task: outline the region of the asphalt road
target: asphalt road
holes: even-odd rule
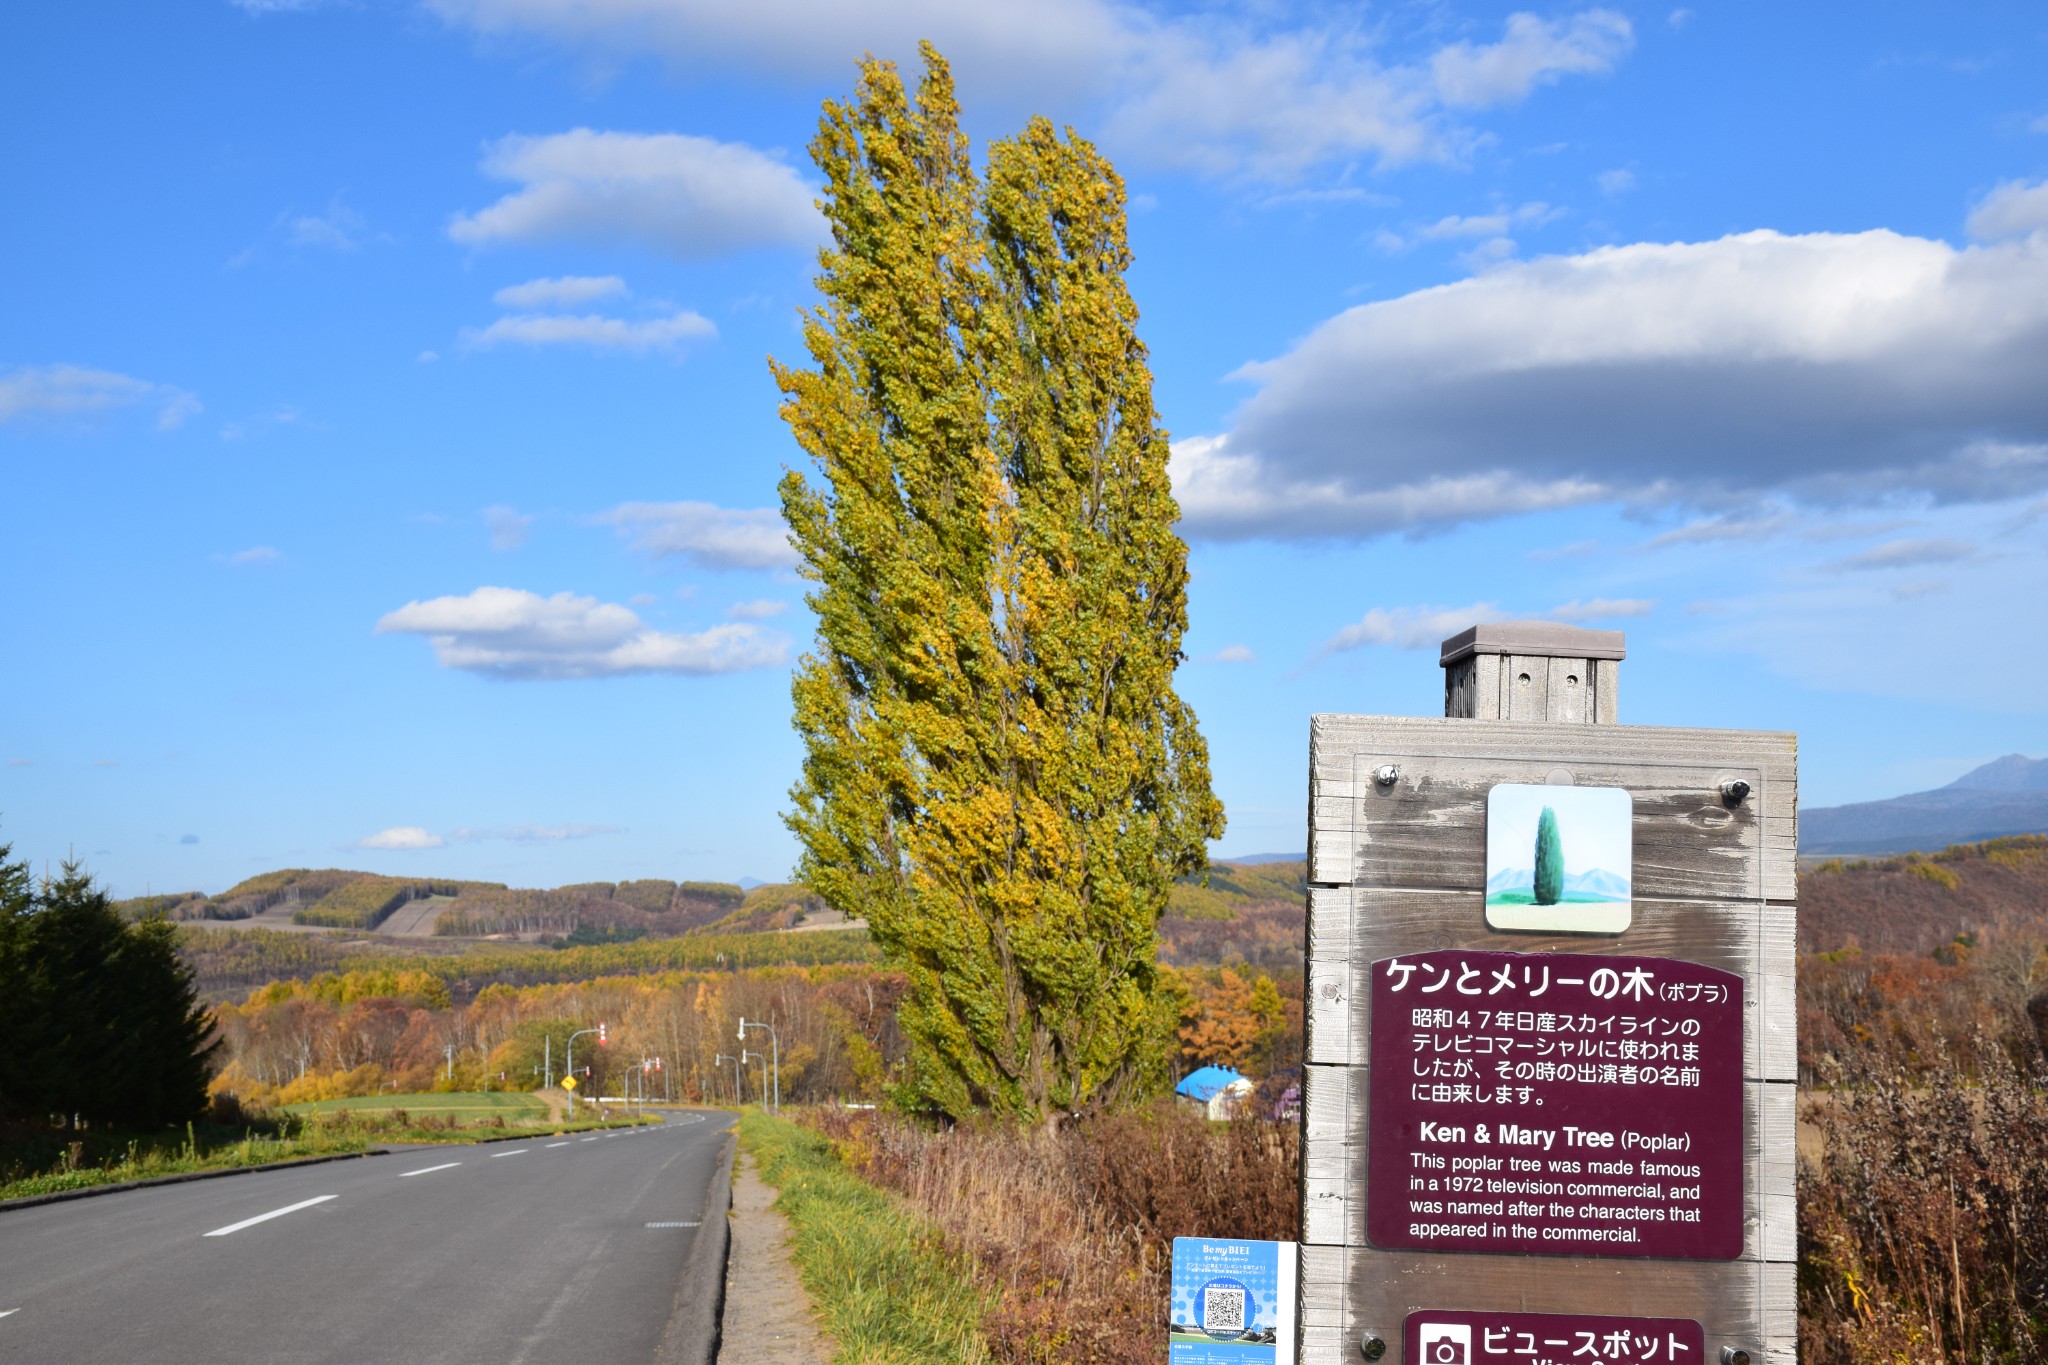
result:
[[[702,1205],[730,1119],[722,1114],[683,1114],[646,1129],[467,1146],[439,1146],[297,1169],[151,1188],[0,1213],[0,1361],[296,1365],[300,1362],[562,1363],[651,1361],[673,1310],[683,1262],[707,1212]]]

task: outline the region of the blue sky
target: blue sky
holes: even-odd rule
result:
[[[787,669],[810,630],[770,509],[780,468],[801,458],[777,418],[765,357],[795,358],[818,234],[805,144],[863,48],[903,57],[926,35],[952,56],[977,140],[1043,111],[1100,142],[1131,189],[1134,273],[1195,569],[1183,690],[1200,713],[1231,822],[1221,853],[1299,849],[1308,714],[1440,710],[1435,641],[1475,619],[1544,616],[1628,631],[1624,721],[1797,729],[1810,805],[1922,790],[2000,753],[2048,751],[2048,21],[2036,5],[1326,6],[778,0],[474,0],[76,4],[0,13],[0,452],[9,666],[0,678],[0,837],[38,861],[77,852],[119,892],[220,887],[274,865],[343,865],[552,884],[593,878],[783,876],[794,850],[778,819],[800,755],[787,726]]]

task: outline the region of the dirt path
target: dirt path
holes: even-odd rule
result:
[[[376,932],[382,935],[402,937],[431,937],[434,933],[435,924],[442,910],[453,903],[454,898],[449,896],[429,896],[410,901],[393,912],[377,927]]]
[[[731,1239],[718,1365],[828,1365],[836,1353],[836,1345],[818,1324],[809,1298],[787,1253],[788,1226],[785,1218],[771,1207],[778,1192],[759,1178],[752,1156],[742,1152],[734,1167]]]

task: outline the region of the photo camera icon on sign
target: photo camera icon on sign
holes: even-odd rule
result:
[[[1421,1365],[1471,1365],[1472,1328],[1468,1325],[1458,1324],[1424,1323],[1419,1325],[1418,1332]]]

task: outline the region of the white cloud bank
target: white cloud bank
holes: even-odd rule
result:
[[[469,246],[575,239],[633,243],[685,260],[703,259],[764,244],[810,244],[824,239],[824,224],[813,203],[814,192],[798,172],[783,161],[745,145],[674,133],[645,135],[584,129],[546,136],[510,136],[490,145],[482,164],[487,174],[523,187],[478,212],[453,218],[448,230],[452,239]],[[502,296],[552,284],[559,303],[565,281],[538,281],[501,293],[500,303],[530,306]]]
[[[355,847],[368,850],[418,850],[437,849],[445,846],[446,841],[439,835],[417,826],[399,826],[385,829],[357,841]]]
[[[588,824],[516,824],[484,829],[458,828],[444,835],[414,825],[388,828],[357,841],[352,847],[368,850],[428,850],[444,848],[453,843],[499,840],[520,843],[558,842],[617,832],[619,826]]]
[[[1091,106],[1111,148],[1214,174],[1285,180],[1330,161],[1363,156],[1385,163],[1455,159],[1474,139],[1451,115],[1511,104],[1564,77],[1604,75],[1633,50],[1630,21],[1612,9],[1592,8],[1550,19],[1527,13],[1510,14],[1493,42],[1462,39],[1391,59],[1383,29],[1336,9],[1300,24],[1277,20],[1271,9],[1214,7],[1168,16],[1139,5],[1095,0],[1044,0],[1026,7],[999,0],[879,0],[854,6],[834,0],[765,0],[739,5],[710,0],[427,0],[447,22],[490,37],[529,35],[607,58],[656,54],[679,66],[705,70],[742,68],[805,81],[848,78],[851,55],[869,50],[914,65],[918,39],[930,38],[953,62],[966,92],[1072,116]],[[495,231],[487,218],[531,191],[461,223]],[[507,223],[548,206],[538,200],[504,215]]]
[[[1528,615],[1503,611],[1497,602],[1477,602],[1461,607],[1416,606],[1369,609],[1359,621],[1340,629],[1322,646],[1317,657],[1374,646],[1408,650],[1437,648],[1444,639],[1474,625],[1521,619],[1540,619],[1575,623],[1649,615],[1656,605],[1653,600],[1596,598],[1589,601],[1572,600],[1544,612]]]
[[[1226,433],[1179,442],[1172,473],[1189,533],[1215,538],[1364,537],[1601,501],[1725,511],[1777,497],[1828,507],[1895,496],[1942,502],[1998,500],[2048,489],[2048,233],[1966,249],[1885,231],[1794,236],[1759,230],[1700,243],[1638,244],[1502,266],[1463,281],[1353,308],[1320,325],[1287,354],[1238,372],[1260,386]]]
[[[707,503],[685,501],[664,503],[623,503],[602,518],[629,538],[634,548],[658,558],[679,557],[701,568],[732,570],[786,569],[798,563],[779,512],[774,509],[731,509]]]
[[[195,396],[176,387],[149,382],[114,372],[67,364],[56,364],[0,370],[0,424],[35,416],[74,416],[135,405],[154,406],[157,410],[156,425],[160,431],[174,429],[203,409]]]
[[[493,294],[493,301],[503,308],[524,310],[580,304],[603,298],[624,296],[629,293],[625,281],[619,276],[587,277],[583,275],[550,278],[542,278],[499,289]]]
[[[460,340],[469,349],[486,349],[503,344],[534,346],[583,345],[594,349],[634,352],[672,350],[686,342],[716,338],[716,326],[692,310],[682,310],[668,316],[636,320],[595,315],[517,314],[497,319],[486,327],[464,329]]]
[[[748,623],[728,623],[690,634],[649,629],[630,608],[564,592],[547,598],[525,590],[486,586],[467,594],[412,602],[384,616],[375,627],[379,634],[415,634],[427,637],[441,666],[508,680],[561,680],[652,673],[708,675],[779,666],[787,660],[787,641]]]
[[[2007,182],[1998,186],[1977,206],[1968,219],[1967,228],[1971,235],[1980,240],[1995,240],[2048,231],[2048,180],[2030,184],[2022,181]]]

